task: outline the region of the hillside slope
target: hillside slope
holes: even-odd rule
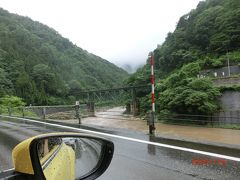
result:
[[[218,98],[221,94],[220,89],[213,87],[211,78],[206,77],[201,79],[197,78],[200,71],[204,69],[215,68],[226,66],[228,58],[231,65],[240,63],[240,0],[207,0],[199,2],[197,8],[182,16],[179,21],[174,32],[168,34],[164,43],[154,50],[156,79],[156,104],[158,112],[165,111],[165,112],[189,114],[210,114],[219,110]],[[148,60],[146,65],[131,76],[127,81],[128,85],[136,85],[150,82],[150,65]],[[149,93],[139,92],[140,103],[142,110],[146,111],[150,109],[150,98]]]
[[[33,21],[29,18],[12,14],[0,8],[0,97],[6,94],[12,94],[22,97],[27,103],[36,104],[55,104],[62,103],[67,99],[71,98],[71,92],[87,89],[95,89],[120,86],[124,79],[128,77],[127,72],[111,63],[72,44],[68,39],[64,38],[56,31],[38,22]]]
[[[155,50],[155,58],[158,60],[156,66],[159,70],[166,74],[181,67],[185,64],[202,59],[216,59],[226,54],[228,52],[239,52],[240,44],[240,0],[208,0],[199,2],[198,7],[180,18],[174,33],[169,33],[164,43],[160,47]],[[208,62],[208,65],[213,67],[221,64],[218,59],[218,62]],[[232,56],[239,56],[239,53],[236,54]],[[237,60],[233,59],[231,60],[235,61]]]

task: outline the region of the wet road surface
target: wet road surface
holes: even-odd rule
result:
[[[156,135],[160,137],[164,137],[170,139],[183,139],[189,141],[206,144],[221,144],[222,146],[237,147],[240,149],[240,130],[227,129],[221,128],[215,128],[200,126],[185,126],[179,125],[165,124],[158,122],[155,123],[156,131]],[[131,115],[124,114],[125,108],[121,107],[116,107],[103,111],[99,112],[95,112],[96,117],[90,117],[82,118],[82,124],[91,125],[102,127],[106,129],[109,128],[114,128],[121,129],[121,131],[130,130],[140,132],[147,134],[149,130],[146,122],[139,118],[135,117]],[[69,120],[56,120],[61,122],[78,123],[78,120],[74,119]]]
[[[121,139],[112,137],[113,138],[107,138],[114,142],[115,147],[115,151],[112,162],[107,170],[99,179],[107,179],[111,180],[126,179],[151,179],[155,180],[164,179],[181,179],[185,180],[190,179],[239,179],[240,173],[240,163],[228,160],[224,164],[214,163],[209,163],[206,165],[193,165],[191,160],[198,159],[205,159],[215,161],[219,159],[218,158],[182,151],[136,142]],[[8,120],[0,119],[0,170],[4,170],[12,168],[11,155],[11,151],[16,144],[26,138],[39,134],[57,131],[71,131],[67,129],[35,123],[22,121],[23,120]],[[149,140],[149,136],[142,134],[134,135],[143,140]],[[128,137],[133,136],[130,132]]]

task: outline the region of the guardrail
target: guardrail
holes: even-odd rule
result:
[[[11,116],[22,117],[32,118],[46,120],[44,119],[57,120],[64,120],[77,119],[79,120],[79,124],[81,124],[81,118],[85,116],[93,116],[94,114],[94,110],[90,104],[83,104],[79,105],[68,105],[48,106],[36,106],[16,107],[6,107],[0,106],[0,114],[3,114]]]

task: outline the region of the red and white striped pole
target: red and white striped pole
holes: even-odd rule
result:
[[[155,84],[154,71],[154,56],[153,52],[150,53],[150,57],[151,73],[151,78],[152,94],[152,112],[150,121],[149,126],[149,132],[150,134],[154,134],[155,130],[155,126],[154,122],[155,120],[155,100],[154,87],[155,89],[154,84]]]
[[[151,72],[151,79],[152,93],[152,111],[154,114],[155,110],[155,102],[154,87],[154,83],[155,85],[154,78],[154,56],[152,52],[151,53],[150,58]]]

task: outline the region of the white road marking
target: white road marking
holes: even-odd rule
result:
[[[9,169],[1,171],[0,172],[0,173],[4,173],[9,171],[16,170],[13,168]]]
[[[48,125],[50,126],[59,127],[67,129],[76,130],[74,131],[85,132],[100,135],[104,136],[117,138],[140,143],[153,145],[156,146],[168,148],[178,150],[194,153],[210,156],[214,157],[221,158],[234,161],[240,162],[240,158],[214,153],[204,151],[196,150],[188,148],[180,147],[172,145],[162,144],[163,143],[152,142],[144,140],[133,138],[117,135],[110,134],[96,131],[78,128],[62,125],[49,123],[40,121],[23,118],[12,117],[8,116],[0,115],[0,117],[10,118],[13,119],[17,119],[31,122]]]

